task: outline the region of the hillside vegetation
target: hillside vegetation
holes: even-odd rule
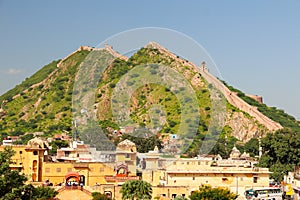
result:
[[[27,78],[20,84],[16,86],[12,89],[7,92],[1,96],[0,97],[0,101],[1,103],[4,99],[5,100],[11,101],[14,96],[19,94],[28,89],[33,85],[41,82],[48,77],[49,74],[55,70],[59,61],[58,59],[58,61],[54,61],[47,65],[43,67],[33,75],[29,78]]]
[[[279,109],[275,107],[269,107],[265,104],[264,103],[260,103],[252,98],[247,96],[241,91],[233,87],[228,85],[227,83],[223,81],[223,82],[231,91],[236,92],[239,97],[249,104],[254,106],[257,107],[260,112],[274,121],[280,123],[283,127],[288,128],[295,131],[300,131],[300,122],[295,119],[296,118],[284,112],[284,110]]]
[[[100,87],[96,102],[98,102],[98,116],[101,121],[109,121],[113,122],[110,106],[106,101],[111,99],[112,92],[118,82],[123,75],[136,66],[154,63],[158,63],[169,66],[183,74],[189,82],[195,76],[197,76],[200,84],[193,86],[198,98],[200,110],[199,109],[201,120],[199,128],[202,131],[206,131],[209,124],[210,114],[210,94],[204,79],[198,75],[196,71],[192,71],[189,67],[183,65],[162,54],[156,49],[142,48],[127,61],[116,59],[112,65],[104,74],[99,86]],[[175,133],[177,132],[180,121],[181,112],[180,105],[175,95],[170,90],[164,86],[156,84],[148,84],[136,90],[131,98],[131,116],[134,121],[141,126],[147,126],[152,123],[156,123],[150,121],[149,115],[152,105],[161,105],[165,113],[167,122],[162,131],[165,133]],[[154,70],[150,73],[159,73]],[[178,88],[178,90],[184,90],[184,88]],[[130,85],[132,83],[126,83]]]
[[[51,135],[56,132],[67,131],[71,131],[71,122],[72,118],[71,111],[73,86],[74,78],[78,67],[89,51],[81,51],[68,58],[57,72],[43,83],[36,87],[30,87],[45,80],[51,72],[53,72],[57,67],[58,61],[54,61],[37,72],[32,76],[24,81],[13,89],[1,96],[1,99],[5,99],[8,100],[4,108],[6,115],[2,118],[0,122],[1,136],[4,137],[7,135],[23,135],[24,133],[35,132],[43,132],[47,135]]]
[[[4,110],[6,114],[0,119],[0,131],[2,138],[8,135],[21,135],[36,132],[43,132],[45,137],[65,131],[71,135],[74,130],[72,123],[73,118],[72,111],[72,95],[77,91],[73,91],[74,80],[80,65],[91,52],[83,49],[75,52],[62,61],[54,61],[41,69],[11,90],[1,96],[0,100],[7,100]],[[116,58],[103,73],[97,87],[93,109],[97,116],[99,125],[108,131],[109,138],[113,139],[109,132],[120,128],[113,115],[111,106],[114,99],[112,99],[113,92],[124,75],[139,66],[151,67],[150,74],[159,74],[158,66],[167,66],[183,76],[191,86],[197,98],[197,110],[192,110],[199,115],[199,123],[194,139],[187,151],[190,157],[196,155],[208,130],[212,116],[211,90],[213,86],[207,82],[190,62],[158,48],[143,47],[128,59]],[[178,132],[180,126],[182,111],[180,102],[176,95],[185,92],[185,87],[179,87],[173,90],[162,84],[150,83],[137,88],[132,94],[129,105],[130,117],[140,128],[149,127],[156,129],[161,124],[165,124],[158,131],[157,136],[161,138]],[[253,137],[265,134],[269,131],[249,114],[226,102],[226,122],[221,134],[219,141],[213,151],[217,153],[222,151],[225,156],[229,154],[230,149],[238,139],[244,142],[248,141]],[[239,97],[249,104],[257,107],[260,112],[285,127],[295,130],[299,130],[299,122],[282,111],[259,103],[248,97],[242,92],[227,85],[230,90],[237,93]],[[138,80],[141,74],[130,74],[131,78]],[[186,119],[185,122],[188,126],[192,119]],[[134,83],[127,80],[126,85],[130,86]],[[150,115],[159,116],[153,120]],[[223,143],[229,144],[225,150]],[[184,101],[190,101],[188,96]],[[186,129],[191,130],[191,126]],[[241,144],[240,149],[244,149]]]

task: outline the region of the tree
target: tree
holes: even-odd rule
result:
[[[259,142],[257,138],[252,138],[245,144],[244,149],[244,151],[250,154],[251,157],[253,157],[259,154]]]
[[[93,192],[92,194],[93,200],[109,200],[109,198],[104,194],[99,193],[101,192]]]
[[[216,200],[214,199],[223,200],[232,200],[237,199],[238,195],[231,192],[229,191],[231,190],[220,188],[212,188],[212,187],[208,185],[204,185],[200,187],[199,186],[199,190],[194,192],[190,195],[190,199],[193,200]]]
[[[46,188],[40,187],[36,188],[31,185],[24,185],[27,180],[26,176],[19,173],[19,171],[10,169],[9,165],[13,163],[11,159],[14,154],[14,151],[8,147],[3,150],[5,151],[0,151],[0,164],[1,162],[0,169],[0,200],[14,200],[18,199],[25,200],[37,200],[35,199],[44,200],[49,199],[55,197],[58,193],[54,189],[50,188]]]
[[[15,144],[27,144],[29,140],[33,139],[34,138],[33,134],[28,134],[21,136],[18,140],[13,143]]]
[[[263,150],[263,154],[259,162],[259,167],[265,167],[270,168],[270,171],[275,172],[269,176],[279,182],[283,180],[284,175],[289,171],[292,171],[295,165],[300,165],[300,133],[294,131],[290,129],[282,129],[272,133],[268,133],[266,137],[262,138],[261,143]]]
[[[159,136],[153,135],[149,137],[142,137],[144,136],[137,137],[127,134],[126,134],[122,136],[122,138],[123,140],[128,139],[134,143],[135,143],[136,147],[137,147],[137,151],[140,153],[145,153],[149,152],[149,151],[154,149],[156,145],[158,148],[159,149],[163,149],[162,142],[158,137]],[[134,135],[138,135],[140,133],[133,133]]]
[[[122,186],[121,191],[120,191],[122,195],[122,200],[150,200],[152,197],[152,188],[151,184],[141,180],[129,180],[131,181],[126,181]]]
[[[40,186],[36,188],[34,188],[33,193],[33,195],[31,199],[46,200],[52,199],[59,193],[52,188],[50,187],[44,187]]]
[[[5,148],[4,152],[0,152],[0,164],[1,162],[0,169],[0,195],[1,199],[4,199],[14,197],[11,195],[17,195],[18,191],[23,189],[24,182],[27,180],[25,176],[20,175],[18,171],[14,170],[10,170],[9,164],[12,164],[11,159],[11,158],[14,154],[14,151],[9,148]]]
[[[57,149],[64,148],[62,147],[67,147],[69,146],[68,141],[60,140],[55,140],[53,141],[49,144],[53,147],[52,148],[49,153],[51,154],[49,155],[53,155],[57,153]]]

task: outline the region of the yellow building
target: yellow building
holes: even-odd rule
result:
[[[65,186],[68,182],[67,178],[70,178],[66,175],[73,174],[70,172],[76,172],[80,177],[80,181],[77,180],[77,186],[81,183],[85,186],[91,186],[97,184],[95,183],[102,184],[106,184],[105,175],[115,175],[114,167],[115,163],[104,163],[82,162],[75,162],[71,163],[63,162],[65,163],[55,162],[46,162],[43,166],[43,180],[48,180],[55,185],[60,184]]]
[[[293,172],[288,172],[288,173],[284,178],[284,182],[281,184],[284,185],[284,191],[288,193],[286,194],[292,194],[290,195],[294,197],[292,198],[297,200],[300,199],[300,167],[296,165]]]
[[[128,166],[129,173],[134,176],[136,175],[136,153],[137,155],[136,145],[132,142],[130,140],[126,139],[117,145],[116,154],[116,159],[117,165],[126,164],[124,165]]]
[[[145,155],[144,158],[146,162],[146,166],[142,171],[143,180],[149,182],[153,187],[153,197],[160,197],[164,199],[171,199],[177,196],[183,196],[188,197],[193,191],[198,190],[200,185],[208,184],[214,187],[221,187],[230,189],[233,192],[239,194],[240,198],[242,198],[246,189],[268,187],[269,185],[269,177],[270,171],[266,168],[262,168],[254,167],[253,160],[239,159],[238,158],[226,160],[216,160],[204,158],[166,158],[160,157],[158,152],[154,151]]]
[[[15,155],[12,157],[12,161],[15,163],[11,165],[12,170],[13,169],[17,169],[21,171],[20,172],[25,174],[28,178],[29,181],[35,182],[39,182],[43,180],[43,165],[47,160],[48,155],[47,152],[47,148],[46,144],[40,139],[36,138],[31,140],[30,140],[27,145],[12,145],[14,146],[8,145],[0,146],[0,151],[3,151],[5,147],[10,148],[11,148],[15,151]]]
[[[122,184],[128,180],[138,180],[137,171],[142,174],[142,179],[150,183],[153,188],[153,198],[167,199],[171,199],[179,195],[187,197],[202,184],[209,184],[213,187],[222,187],[227,188],[243,197],[245,189],[267,187],[269,184],[269,170],[265,168],[255,168],[254,161],[235,152],[234,156],[230,159],[224,160],[219,156],[191,158],[183,158],[175,157],[167,158],[160,154],[157,148],[145,154],[137,154],[135,144],[128,140],[123,141],[118,144],[115,154],[108,158],[109,162],[97,162],[86,160],[84,162],[77,158],[75,151],[72,150],[72,159],[67,159],[71,154],[67,153],[68,149],[64,152],[60,151],[60,158],[65,160],[65,162],[54,162],[49,160],[47,153],[48,148],[47,144],[40,139],[35,138],[29,141],[27,145],[14,145],[10,146],[16,153],[12,158],[15,164],[10,166],[14,169],[18,169],[27,176],[32,183],[41,184],[48,184],[58,185],[59,191],[61,192],[69,188],[80,188],[81,184],[87,190],[91,192],[97,191],[108,195],[117,199],[121,199],[120,189]],[[0,146],[0,150],[3,150],[4,146]],[[112,157],[115,161],[110,161]],[[86,155],[85,151],[82,155]],[[104,153],[105,156],[109,155]]]

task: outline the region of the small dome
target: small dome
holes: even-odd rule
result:
[[[249,158],[250,156],[250,154],[245,152],[241,155],[241,158]]]
[[[34,138],[28,141],[27,146],[31,147],[32,148],[45,148],[44,141],[42,139],[35,137],[37,138]]]
[[[136,152],[136,147],[135,143],[134,143],[131,141],[127,139],[121,142],[117,145],[117,152],[118,150],[125,151]]]
[[[240,151],[235,147],[237,146],[234,146],[230,154],[230,158],[239,158],[241,154]]]

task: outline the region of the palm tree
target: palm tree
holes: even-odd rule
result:
[[[141,200],[150,200],[152,197],[152,185],[147,182],[140,180],[132,180],[125,182],[122,186],[121,190],[122,196],[122,200],[134,200],[136,199]]]

